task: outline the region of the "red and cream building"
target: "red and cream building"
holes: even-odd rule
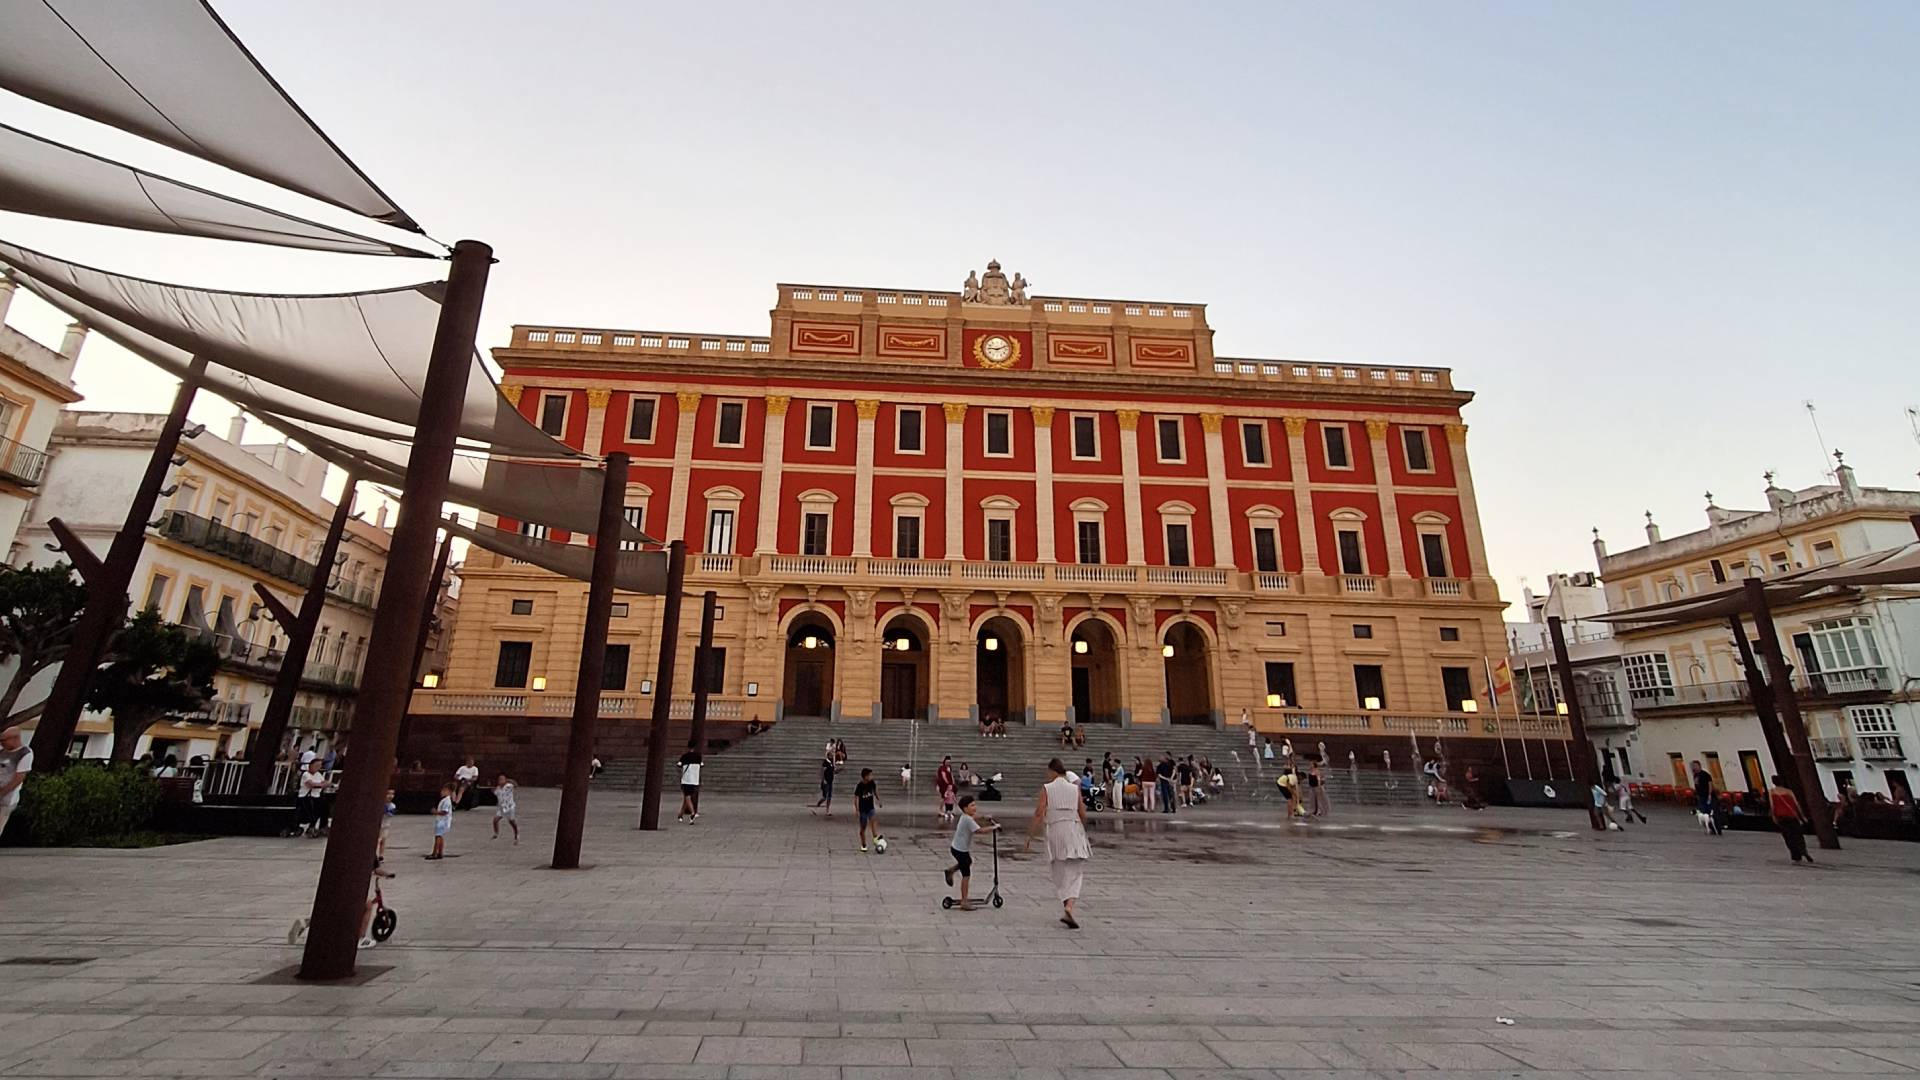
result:
[[[792,715],[963,720],[999,713],[1016,722],[1236,723],[1245,709],[1266,730],[1406,740],[1409,730],[1491,737],[1493,718],[1473,716],[1463,699],[1485,699],[1483,656],[1505,654],[1500,601],[1488,572],[1459,410],[1471,399],[1440,369],[1219,356],[1202,304],[1033,296],[993,265],[962,292],[781,284],[767,336],[522,325],[496,354],[507,394],[528,417],[588,453],[632,455],[628,516],[651,535],[688,543],[688,594],[718,591],[716,716],[773,720]],[[449,671],[417,711],[565,714],[577,658],[586,587],[476,550],[467,564]],[[658,599],[622,596],[613,621],[606,715],[647,716],[657,647]],[[698,600],[688,603],[676,691],[688,688]]]

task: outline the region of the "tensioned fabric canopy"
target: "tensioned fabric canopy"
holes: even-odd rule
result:
[[[428,254],[276,211],[103,158],[0,124],[0,210],[149,231],[343,253],[424,257]]]
[[[292,395],[273,411],[293,415],[327,408],[335,415],[322,421],[367,431],[356,415],[387,421],[408,438],[417,417],[444,289],[443,281],[363,293],[324,295],[269,295],[189,288],[95,270],[0,241],[0,262],[12,267],[22,283],[57,307],[140,352],[120,331],[131,330],[171,347],[172,356],[148,358],[179,371],[193,355]],[[472,447],[518,456],[579,457],[579,453],[542,432],[501,396],[497,386],[477,358],[470,368],[459,433]]]
[[[355,166],[280,87],[203,0],[13,0],[0,4],[0,87],[399,228],[420,232],[419,226]]]
[[[456,522],[442,523],[442,528],[487,550],[581,581],[590,581],[594,550],[590,547],[557,543],[483,526],[472,527]],[[667,587],[667,551],[620,551],[615,574],[615,588],[620,591],[649,595],[664,595]]]

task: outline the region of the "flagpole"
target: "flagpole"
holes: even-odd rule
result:
[[[1503,770],[1508,778],[1511,778],[1510,760],[1504,744],[1504,735],[1500,730],[1499,695],[1493,675],[1490,659],[1483,654],[1483,670],[1486,676],[1496,729],[1496,735],[1502,752]]]

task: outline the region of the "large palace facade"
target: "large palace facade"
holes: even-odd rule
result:
[[[1489,739],[1501,733],[1486,706],[1486,656],[1505,656],[1500,599],[1487,571],[1460,410],[1471,398],[1438,369],[1218,356],[1203,305],[1035,296],[993,264],[961,293],[781,284],[767,336],[521,325],[497,353],[507,393],[530,419],[588,453],[632,455],[627,515],[651,535],[688,543],[688,596],[675,694],[687,693],[701,591],[718,592],[714,662],[708,676],[717,718],[775,720],[788,716],[1152,724],[1234,724],[1250,714],[1262,730],[1407,743],[1409,732]],[[475,550],[467,565],[450,666],[439,687],[415,700],[416,713],[565,716],[573,686],[586,586]],[[658,644],[658,599],[617,598],[603,716],[648,716]]]

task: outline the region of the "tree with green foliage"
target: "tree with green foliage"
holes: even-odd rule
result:
[[[62,662],[70,646],[74,628],[87,602],[87,591],[66,561],[43,567],[0,567],[0,662],[15,660],[16,667],[0,694],[0,725],[16,722],[15,707],[22,692],[40,672]]]
[[[86,702],[90,709],[111,712],[114,737],[111,760],[117,762],[131,761],[138,738],[164,717],[195,712],[213,697],[213,678],[220,661],[218,649],[211,643],[163,621],[156,611],[146,610],[132,617],[113,639],[109,661],[94,675]]]

